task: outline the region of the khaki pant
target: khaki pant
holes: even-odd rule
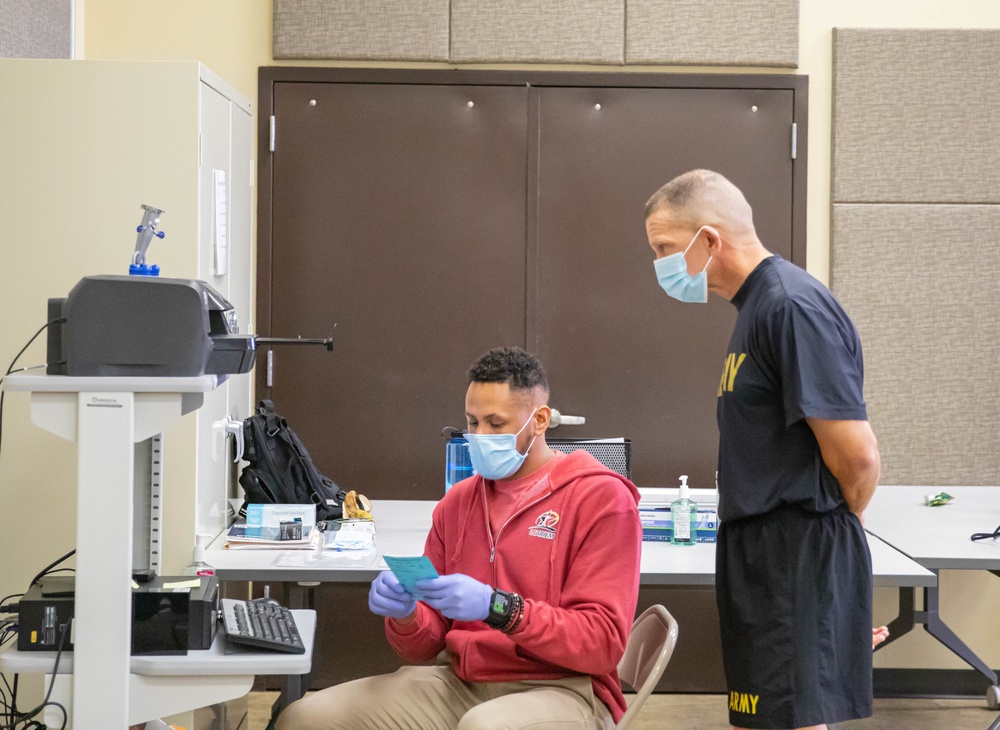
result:
[[[450,666],[406,666],[394,673],[356,680],[308,694],[284,710],[277,721],[277,730],[516,730],[524,728],[535,730],[612,730],[614,724],[607,707],[594,697],[590,677],[511,682],[469,683],[457,678]]]

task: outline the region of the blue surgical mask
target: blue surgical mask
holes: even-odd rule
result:
[[[699,303],[707,303],[707,268],[712,259],[711,255],[702,271],[692,276],[688,273],[685,255],[705,227],[701,227],[697,232],[683,253],[677,253],[654,260],[654,266],[659,284],[668,295],[682,302]]]
[[[537,408],[516,434],[464,434],[469,446],[472,464],[478,474],[486,479],[495,480],[504,479],[515,473],[522,465],[537,435],[529,444],[524,454],[518,452],[516,446],[516,438],[531,421]]]

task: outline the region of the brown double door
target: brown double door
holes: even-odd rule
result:
[[[270,388],[260,367],[257,393],[270,397],[302,437],[322,472],[375,498],[436,499],[443,491],[444,447],[439,434],[444,426],[463,426],[467,368],[493,345],[520,345],[539,354],[549,373],[555,408],[587,417],[587,425],[550,432],[559,437],[626,437],[632,440],[633,479],[641,486],[671,486],[683,472],[699,488],[713,485],[717,447],[715,397],[735,310],[722,300],[687,306],[668,299],[657,286],[644,230],[643,205],[654,189],[684,170],[700,167],[721,171],[745,192],[753,207],[759,236],[768,248],[804,266],[804,165],[792,157],[792,124],[803,120],[805,82],[801,77],[376,71],[320,69],[264,69],[261,116],[274,115],[274,152],[262,138],[258,281],[258,330],[266,335],[311,337],[334,333],[334,352],[292,347],[275,350]]]

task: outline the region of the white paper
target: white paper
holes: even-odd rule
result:
[[[271,563],[275,567],[321,569],[353,568],[358,569],[368,568],[377,557],[377,553],[373,550],[365,551],[336,551],[325,550],[321,551],[290,551],[282,553]]]
[[[226,169],[213,169],[214,191],[214,229],[213,264],[215,276],[224,276],[228,271],[227,204]]]
[[[343,522],[335,523],[324,532],[322,547],[329,550],[370,550],[375,548],[375,527],[372,521],[345,521]],[[340,529],[330,529],[335,525]]]

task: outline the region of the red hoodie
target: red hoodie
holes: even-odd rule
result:
[[[525,600],[525,617],[513,634],[507,635],[480,622],[451,621],[420,601],[413,621],[405,625],[387,618],[386,631],[389,643],[405,661],[426,662],[446,648],[453,659],[455,673],[465,681],[496,682],[559,678],[591,674],[595,696],[607,705],[616,723],[626,710],[617,670],[634,618],[638,594],[642,529],[638,515],[639,492],[630,481],[604,467],[586,451],[575,451],[559,461],[548,475],[548,485],[516,510],[494,537],[492,557],[484,481],[479,475],[456,484],[435,507],[432,526],[424,551],[440,574],[463,573],[491,586],[520,594]]]

